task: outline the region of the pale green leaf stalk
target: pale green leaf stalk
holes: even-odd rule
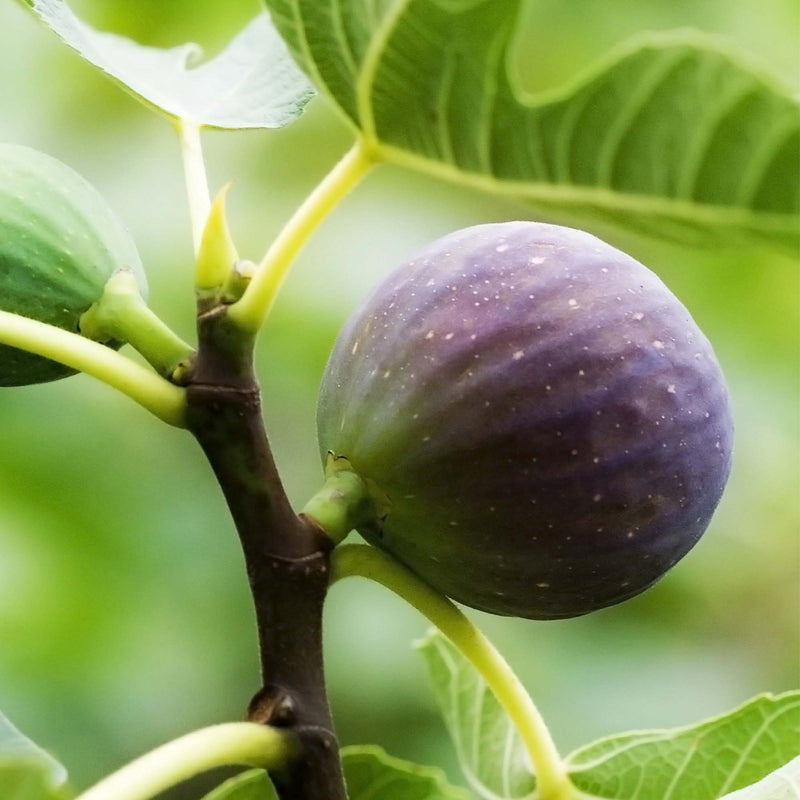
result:
[[[446,636],[475,667],[482,676],[515,725],[530,757],[537,778],[538,800],[571,800],[575,792],[567,776],[566,767],[538,710],[517,677],[499,653],[483,634],[455,605],[391,557],[371,546],[357,545],[343,545],[335,550],[332,557],[331,583],[346,577],[359,576],[378,582],[405,600],[420,612]]]
[[[168,743],[132,762],[79,796],[78,800],[148,800],[181,782],[202,772],[223,766],[236,765],[259,767],[270,770],[281,769],[294,757],[297,747],[294,735],[271,727],[245,722],[223,724],[199,730]]]
[[[186,186],[195,255],[199,256],[203,234],[211,209],[210,196],[200,135],[200,127],[192,122],[175,119],[175,126],[179,139]]]
[[[135,276],[128,270],[120,270],[113,274],[105,285],[103,295],[81,316],[79,324],[82,335],[97,341],[117,341],[131,344],[164,377],[172,379],[188,365],[194,353],[193,348],[181,339],[148,307],[141,294]]]
[[[355,186],[367,174],[374,162],[373,157],[360,139],[308,197],[283,229],[260,263],[247,289],[241,299],[229,308],[229,317],[244,333],[255,334],[259,330],[271,308],[280,287],[294,259],[311,234],[330,212]]]
[[[0,311],[0,344],[9,345],[53,360],[90,375],[118,390],[167,423],[179,427],[185,427],[186,398],[184,389],[174,385],[145,367],[132,361],[106,346],[79,335],[51,325],[8,312]]]

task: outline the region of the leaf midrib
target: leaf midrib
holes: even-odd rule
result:
[[[371,112],[370,90],[382,53],[399,18],[406,10],[412,0],[400,0],[385,17],[382,23],[377,29],[367,49],[356,84],[356,110],[361,126],[362,135],[367,145],[373,148],[378,144],[374,118]]]
[[[735,228],[744,221],[750,221],[767,231],[773,227],[795,230],[794,215],[752,210],[747,207],[712,204],[673,198],[664,198],[600,187],[573,184],[501,179],[491,174],[473,172],[407,151],[399,147],[376,142],[372,145],[374,155],[379,160],[411,168],[434,177],[469,186],[494,195],[535,202],[550,203],[557,202],[566,206],[578,208],[589,205],[607,211],[639,215],[643,213],[663,215],[713,225],[724,224]]]

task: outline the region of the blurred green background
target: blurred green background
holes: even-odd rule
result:
[[[259,681],[252,613],[236,537],[207,465],[188,434],[167,428],[122,397],[82,375],[55,384],[2,391],[0,401],[0,707],[17,725],[64,761],[81,789],[131,757],[195,727],[240,717]],[[651,591],[621,606],[568,622],[527,622],[474,614],[520,674],[544,713],[562,751],[621,729],[680,725],[726,710],[758,692],[796,688],[800,659],[800,416],[800,269],[797,263],[751,252],[690,252],[638,243],[633,253],[657,271],[695,315],[715,346],[731,386],[738,433],[733,476],[711,529],[689,557]],[[64,160],[94,183],[131,227],[149,272],[152,306],[187,338],[193,336],[192,255],[181,168],[173,130],[62,46],[17,3],[0,2],[0,140],[28,144]],[[428,240],[467,224],[524,217],[525,208],[388,167],[379,167],[324,223],[300,257],[259,344],[259,366],[267,421],[279,465],[293,500],[300,506],[321,482],[314,427],[315,394],[324,364],[340,324],[379,279]],[[342,743],[378,742],[396,756],[442,765],[456,778],[456,764],[411,642],[426,631],[425,621],[378,588],[355,580],[335,588],[327,610],[327,654],[331,697]],[[538,0],[529,7],[529,41],[519,55],[529,88],[542,89],[562,83],[610,46],[639,31],[689,26],[720,33],[800,91],[800,5],[794,0],[652,0],[646,4],[620,0]],[[242,256],[258,259],[285,219],[347,147],[352,136],[326,101],[318,98],[298,123],[279,132],[206,133],[205,142],[212,188],[234,179],[229,198],[232,224]],[[256,0],[118,0],[114,3],[84,0],[72,5],[91,23],[160,47],[195,40],[214,53],[260,8]]]

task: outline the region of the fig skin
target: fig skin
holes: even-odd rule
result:
[[[546,224],[515,222],[471,227],[437,240],[388,277],[348,322],[336,342],[323,379],[318,409],[319,448],[347,458],[360,476],[378,486],[391,503],[386,517],[359,531],[450,598],[488,612],[537,619],[573,617],[623,601],[647,589],[692,548],[706,528],[722,494],[730,470],[733,430],[725,382],[711,346],[686,309],[654,273],[627,255],[583,231]]]
[[[146,297],[146,280],[138,252],[131,236],[97,190],[76,172],[53,157],[27,147],[0,143],[0,309],[77,332],[81,315],[102,296],[106,281],[119,269],[131,270],[142,293]],[[0,386],[17,386],[51,381],[74,374],[74,370],[51,360],[8,346],[0,346]],[[119,342],[105,342],[119,348]]]

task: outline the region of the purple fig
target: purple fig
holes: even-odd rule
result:
[[[725,381],[710,344],[684,307],[655,274],[629,256],[584,232],[548,224],[516,222],[467,228],[432,243],[386,279],[347,324],[337,340],[324,377],[317,413],[321,452],[347,458],[354,471],[389,500],[385,515],[360,531],[450,598],[489,612],[541,619],[577,616],[628,599],[650,586],[691,549],[708,526],[730,472],[733,426]]]

